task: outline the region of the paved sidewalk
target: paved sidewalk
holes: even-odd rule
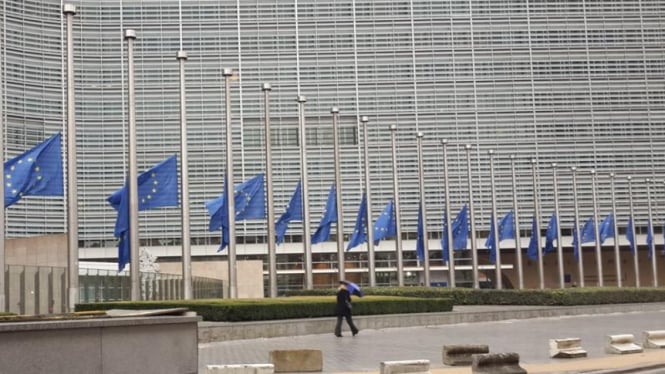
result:
[[[319,349],[323,351],[325,373],[377,373],[381,361],[423,359],[431,360],[432,373],[449,374],[471,373],[470,368],[453,368],[442,365],[442,347],[446,344],[488,344],[491,352],[516,352],[520,354],[522,366],[530,373],[572,373],[656,363],[665,363],[665,351],[648,350],[641,354],[616,356],[604,353],[605,336],[613,334],[633,333],[638,341],[642,339],[642,330],[665,330],[665,304],[644,304],[645,311],[621,312],[616,313],[538,318],[413,327],[376,329],[363,329],[357,337],[351,337],[347,329],[343,338],[337,338],[331,333],[325,334],[227,341],[199,345],[199,367],[202,374],[207,364],[269,363],[269,351],[277,349]],[[549,338],[577,337],[582,339],[582,347],[588,351],[588,358],[566,360],[549,358]],[[459,313],[486,313],[492,309],[514,308],[517,313],[518,307],[467,307],[455,308]]]

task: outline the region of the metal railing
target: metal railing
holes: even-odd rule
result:
[[[131,281],[128,273],[105,270],[86,269],[85,275],[81,270],[79,277],[79,297],[81,303],[129,300]],[[140,272],[140,292],[142,300],[172,300],[183,299],[184,291],[182,287],[182,276],[169,274]],[[222,280],[198,277],[192,277],[193,297],[197,299],[212,298],[223,298],[224,285]]]

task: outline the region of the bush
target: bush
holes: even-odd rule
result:
[[[306,296],[266,299],[223,299],[121,302],[76,304],[76,312],[83,311],[117,309],[159,309],[185,307],[197,313],[206,321],[227,321],[231,322],[303,318],[327,317],[335,315],[335,301],[333,292],[332,296]],[[450,299],[431,297],[426,298],[410,297],[400,297],[387,295],[358,298],[353,297],[353,315],[441,312],[452,311],[453,305]]]
[[[454,305],[541,305],[545,306],[556,305],[563,306],[658,302],[665,302],[665,289],[653,288],[618,288],[614,287],[592,288],[575,288],[538,290],[528,289],[524,290],[508,289],[503,290],[483,289],[457,288],[397,287],[364,287],[363,292],[367,295],[378,295],[425,298],[450,298]],[[293,291],[288,295],[330,295],[335,293],[335,289],[316,289]]]

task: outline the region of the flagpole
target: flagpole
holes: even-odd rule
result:
[[[596,184],[596,174],[595,170],[590,170],[592,185],[592,198],[594,214],[594,226],[595,246],[597,267],[598,277],[598,286],[603,288],[604,284],[603,274],[602,257],[599,230],[599,221],[597,201]]]
[[[514,224],[515,226],[515,246],[516,254],[518,265],[518,285],[519,289],[524,289],[523,263],[521,243],[519,220],[517,190],[516,176],[515,165],[515,155],[510,155],[511,164],[513,195]]]
[[[389,127],[391,134],[392,161],[393,183],[394,212],[396,229],[395,246],[397,261],[397,270],[398,286],[404,286],[403,259],[401,233],[401,223],[399,199],[398,172],[397,163],[397,153],[396,140],[397,126],[394,124]]]
[[[561,240],[561,233],[560,218],[559,207],[558,190],[557,167],[557,163],[552,163],[553,177],[554,204],[555,212],[556,231],[557,249],[557,256],[559,276],[559,284],[560,288],[565,288],[564,270],[563,259],[563,250]]]
[[[638,254],[637,245],[635,242],[636,238],[635,225],[634,219],[635,220],[633,203],[632,184],[632,176],[627,176],[628,185],[629,193],[630,217],[632,223],[630,228],[634,244],[635,250],[633,254],[634,261],[635,279],[635,287],[640,289],[640,274]]]
[[[331,110],[333,126],[334,163],[335,182],[336,194],[336,202],[342,202],[341,165],[341,157],[339,139],[339,107],[332,107]],[[345,279],[345,264],[343,212],[342,203],[337,204],[337,213],[336,236],[338,263],[338,272],[339,280],[341,281]]]
[[[232,134],[231,98],[230,85],[230,81],[234,71],[230,68],[224,68],[222,72],[224,79],[225,100],[226,150],[226,184],[225,188],[226,192],[228,220],[228,231],[229,235],[228,242],[228,256],[229,298],[234,299],[238,297],[237,288],[236,240],[235,233],[235,190],[233,160]]]
[[[187,53],[183,50],[179,50],[176,57],[179,62],[180,80],[180,140],[181,162],[181,201],[182,241],[181,239],[182,251],[183,295],[185,300],[193,299],[192,282],[190,226],[189,197],[188,159],[187,144],[186,102],[185,63],[187,59]]]
[[[472,265],[473,288],[478,289],[479,287],[478,261],[477,254],[477,246],[476,239],[475,220],[473,198],[473,184],[471,168],[471,151],[472,145],[468,144],[465,146],[467,158],[468,193],[469,195],[469,212],[471,231],[471,243]]]
[[[579,287],[585,287],[584,277],[583,254],[582,245],[580,237],[579,212],[577,192],[577,167],[571,167],[570,169],[572,173],[573,201],[574,199],[574,226],[575,230],[574,234],[578,247],[578,265]]]
[[[299,104],[299,130],[300,152],[302,187],[303,230],[303,241],[305,261],[305,283],[306,289],[313,289],[312,261],[311,238],[309,220],[309,210],[308,187],[307,169],[306,146],[305,111],[304,105],[307,100],[305,96],[300,95],[296,97]],[[341,201],[337,201],[337,209],[341,208]]]
[[[449,261],[448,265],[449,269],[449,288],[456,288],[456,281],[454,259],[454,252],[452,231],[451,224],[451,208],[450,204],[449,181],[447,154],[447,149],[448,139],[442,139],[441,143],[443,147],[443,156],[444,178],[445,208],[446,222],[445,222],[447,234],[446,238],[448,245],[448,253]]]
[[[366,226],[367,234],[368,256],[368,266],[370,286],[372,287],[376,286],[375,261],[375,254],[373,233],[371,193],[370,180],[370,164],[368,145],[368,116],[361,116],[361,122],[363,125],[364,151],[364,176],[366,199]]]
[[[652,287],[658,287],[657,270],[657,261],[656,263],[657,255],[655,252],[655,248],[653,239],[652,237],[651,243],[647,243],[651,252],[651,260],[653,280]],[[648,221],[648,232],[651,232],[653,237],[653,228],[652,213],[651,202],[650,185],[652,180],[647,178],[645,181],[646,182],[647,194]]]
[[[535,237],[537,245],[537,251],[539,279],[539,289],[545,289],[544,278],[543,257],[540,238],[540,226],[539,222],[540,218],[540,211],[538,199],[539,197],[539,189],[537,169],[537,161],[534,157],[531,160],[532,167],[533,181],[533,196],[535,221],[535,231],[531,234]]]
[[[139,230],[138,219],[138,190],[137,155],[135,99],[135,83],[133,53],[133,45],[136,38],[136,32],[132,29],[126,29],[124,37],[127,42],[128,70],[128,119],[129,129],[128,133],[129,147],[129,175],[127,183],[129,194],[129,211],[130,267],[131,289],[131,300],[136,301],[140,300],[140,290],[139,279],[140,275],[139,254],[140,247],[138,234]]]
[[[502,289],[501,259],[500,254],[500,245],[498,229],[497,224],[496,226],[498,216],[496,200],[496,190],[494,172],[494,150],[490,149],[488,152],[490,159],[490,170],[491,192],[492,217],[491,221],[495,251],[495,267],[496,289]]]
[[[74,62],[73,29],[73,18],[76,13],[76,5],[66,2],[63,6],[63,12],[66,18],[67,58],[67,200],[68,252],[68,309],[72,313],[79,300],[78,271],[78,213],[76,139],[75,107]],[[4,234],[5,226],[3,212],[2,237],[2,244],[3,248],[0,279],[0,311],[4,310],[5,306],[4,297],[4,273],[5,269],[4,256]],[[4,141],[0,146],[4,150]],[[4,163],[4,153],[1,159]],[[4,188],[3,190],[3,202],[4,200]]]
[[[429,253],[426,208],[425,199],[424,170],[422,150],[422,139],[424,135],[423,132],[417,132],[417,148],[418,159],[419,181],[420,205],[422,217],[423,239],[423,255],[424,259],[423,263],[424,267],[424,282],[426,287],[430,287]]]
[[[3,211],[0,215],[0,313],[9,311],[6,304],[5,285],[5,269],[6,265],[5,252],[5,216],[4,203],[5,195],[3,186],[0,190],[0,199],[3,203]],[[5,157],[4,148],[5,141],[4,134],[2,88],[3,90],[2,79],[2,75],[0,75],[0,159],[3,163],[3,176],[4,174],[4,161]],[[73,299],[70,295],[69,300]]]
[[[271,298],[277,297],[277,278],[276,255],[275,223],[274,218],[274,201],[273,190],[272,161],[270,117],[270,97],[271,87],[270,83],[263,83],[261,88],[264,94],[264,121],[266,161],[267,212],[268,244],[269,270],[269,294]]]
[[[613,239],[614,243],[615,259],[617,279],[617,285],[620,289],[622,286],[622,282],[621,261],[619,243],[618,238],[617,215],[616,211],[615,192],[615,174],[610,172],[610,180],[611,198],[612,204],[613,226],[613,232],[614,234]]]

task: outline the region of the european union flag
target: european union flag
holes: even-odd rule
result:
[[[591,242],[595,242],[594,223],[594,218],[590,217],[585,223],[582,230],[581,237],[581,242],[582,244]]]
[[[531,237],[527,251],[527,256],[532,260],[537,260],[538,258],[539,245],[537,240],[539,235],[536,234],[536,218],[534,215],[532,222]]]
[[[266,217],[265,208],[264,174],[261,173],[240,184],[235,186],[234,193],[235,220],[240,221],[250,219],[262,219]],[[206,202],[206,207],[211,217],[209,223],[209,231],[213,231],[222,228],[222,235],[221,244],[219,250],[223,250],[229,244],[229,220],[226,194],[228,193],[227,183],[225,177],[224,192],[220,197]]]
[[[502,219],[499,226],[499,242],[507,239],[515,239],[515,229],[514,214],[512,210],[505,214],[505,215]]]
[[[467,242],[469,233],[468,214],[468,206],[465,204],[451,224],[452,237],[453,243],[453,250],[465,250],[467,246]],[[443,258],[446,263],[449,261],[448,254],[447,231],[447,218],[444,211],[443,222],[443,231],[441,243],[442,244]]]
[[[317,244],[328,240],[330,236],[331,227],[332,223],[337,222],[337,214],[336,193],[336,189],[334,183],[330,189],[325,208],[323,216],[317,229],[311,239],[311,244]],[[339,235],[343,235],[341,228]]]
[[[367,212],[367,208],[366,195],[367,194],[363,193],[361,201],[357,215],[353,234],[348,244],[346,249],[347,251],[367,241],[366,229],[367,225],[366,222]]]
[[[635,239],[633,235],[633,226],[632,217],[629,217],[626,230],[626,239],[628,240],[630,248],[633,254],[636,254],[636,248]]]
[[[544,253],[550,252],[554,251],[554,246],[553,244],[555,240],[558,240],[557,231],[558,231],[557,222],[557,217],[555,213],[552,213],[548,225],[545,238],[546,238],[544,250]]]
[[[572,245],[575,259],[579,262],[580,247],[577,238],[577,227],[573,227],[572,233],[573,237]]]
[[[302,220],[302,203],[301,182],[298,181],[296,188],[288,204],[285,212],[279,218],[275,225],[276,233],[276,243],[280,245],[283,241],[290,221],[295,220]]]
[[[449,261],[449,255],[447,229],[447,216],[445,210],[443,213],[443,228],[441,241],[442,251],[442,256],[444,264],[448,263]]]
[[[614,218],[612,213],[609,213],[601,223],[599,230],[600,243],[603,244],[606,239],[614,236]]]
[[[61,134],[57,133],[31,149],[9,160],[4,163],[5,195],[4,204],[5,208],[17,202],[24,196],[32,195],[37,196],[64,196],[61,147]]]
[[[489,259],[492,264],[496,263],[496,253],[497,247],[496,243],[494,239],[495,227],[496,223],[494,219],[494,215],[492,213],[490,220],[490,228],[488,238],[486,239],[485,246],[487,248],[489,248]]]
[[[161,207],[178,206],[177,161],[175,154],[138,176],[138,210],[142,211]],[[106,199],[118,213],[115,226],[114,236],[119,238],[118,271],[122,271],[129,261],[130,256],[129,235],[129,193],[127,184]]]
[[[453,235],[453,250],[461,250],[466,249],[467,245],[467,241],[469,233],[468,210],[466,203],[456,217],[451,226],[451,228]]]
[[[420,261],[424,261],[425,257],[424,250],[424,231],[423,224],[422,209],[423,208],[419,207],[418,216],[417,231],[417,235],[416,250],[417,256]]]
[[[650,219],[648,222],[646,241],[646,242],[648,249],[648,258],[652,258],[654,250],[653,233],[652,223]]]
[[[377,219],[374,225],[373,231],[374,237],[374,244],[378,245],[380,241],[386,238],[396,236],[396,225],[393,200],[389,200],[383,210],[381,214]]]

